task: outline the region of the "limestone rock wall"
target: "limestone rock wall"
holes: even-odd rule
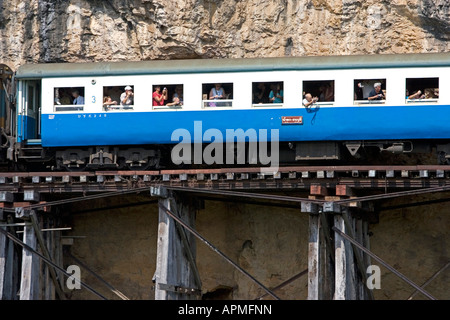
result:
[[[396,53],[437,51],[441,52],[450,50],[450,0],[395,0],[391,1],[333,0],[247,0],[187,0],[173,1],[151,0],[98,0],[40,1],[0,0],[0,61],[14,68],[26,62],[144,60],[155,59],[286,56]]]

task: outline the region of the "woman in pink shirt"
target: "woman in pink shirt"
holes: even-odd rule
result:
[[[155,86],[155,91],[154,91],[152,96],[153,98],[153,106],[162,106],[164,105],[164,101],[168,99],[168,93],[167,88],[164,88],[161,94],[161,90],[159,85]]]

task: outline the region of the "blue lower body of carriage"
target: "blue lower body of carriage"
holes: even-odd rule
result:
[[[329,108],[320,108],[309,110],[303,108],[281,109],[221,110],[153,112],[144,113],[130,112],[115,112],[68,114],[58,113],[42,115],[41,135],[42,145],[48,147],[122,145],[175,144],[181,142],[200,142],[209,143],[215,139],[232,141],[240,128],[248,136],[255,133],[260,140],[278,139],[282,141],[379,140],[412,139],[450,139],[450,105],[422,106],[341,107]],[[302,117],[302,124],[284,124],[281,117],[298,117]]]
[[[32,139],[36,139],[37,137],[37,122],[35,118],[27,116],[19,115],[17,119],[17,129],[18,133],[17,142],[28,141],[26,140]]]

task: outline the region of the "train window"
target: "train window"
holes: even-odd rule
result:
[[[183,104],[183,97],[184,89],[182,84],[173,84],[167,85],[163,84],[153,85],[152,101],[153,109],[177,109],[182,108]]]
[[[254,107],[275,106],[273,105],[282,106],[284,99],[283,82],[252,82],[252,106]]]
[[[386,79],[355,79],[354,82],[354,104],[381,104],[385,103],[386,95]]]
[[[439,78],[406,78],[406,90],[405,97],[407,103],[435,102],[437,102],[439,97]]]
[[[319,98],[317,104],[325,105],[329,104],[333,104],[335,100],[334,84],[334,80],[321,80],[319,81],[303,81],[303,99],[306,94],[310,94],[313,98],[315,97]]]
[[[105,111],[112,110],[128,110],[133,109],[134,101],[134,85],[122,85],[120,86],[107,86],[103,87],[103,108]]]
[[[54,108],[55,112],[70,111],[82,111],[84,108],[84,87],[60,87],[54,89]]]
[[[209,83],[202,85],[202,108],[226,107],[233,107],[233,83]]]

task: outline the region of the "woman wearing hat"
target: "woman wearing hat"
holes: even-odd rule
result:
[[[134,95],[130,86],[126,86],[125,88],[125,92],[122,93],[120,97],[120,103],[122,106],[126,106],[134,104],[133,103],[133,99]]]

